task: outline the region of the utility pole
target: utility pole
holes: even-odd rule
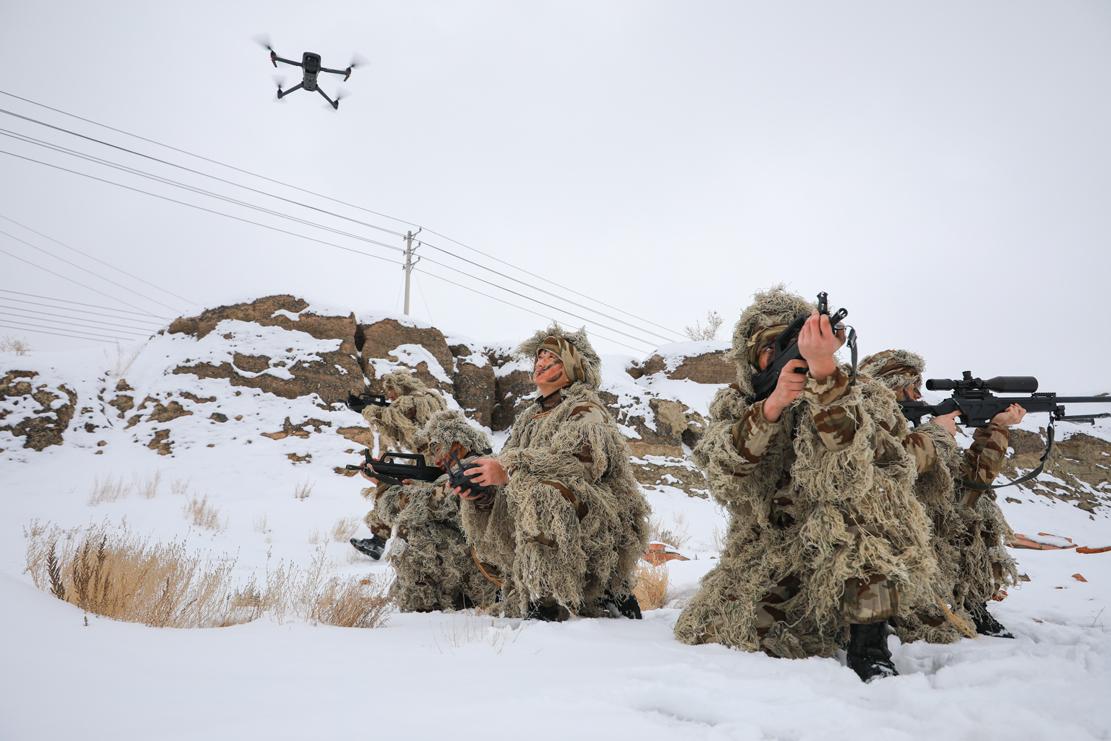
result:
[[[405,275],[404,290],[404,315],[408,316],[410,308],[410,290],[411,274],[413,269],[418,262],[420,258],[414,261],[413,257],[415,250],[413,243],[414,238],[424,229],[421,227],[415,232],[411,231],[407,231],[405,238],[406,246],[404,252],[404,262],[403,267]],[[417,245],[419,248],[420,244],[418,241]]]

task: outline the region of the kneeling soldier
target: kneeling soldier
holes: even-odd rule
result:
[[[625,440],[597,394],[600,377],[600,361],[583,332],[567,333],[554,324],[522,344],[518,352],[534,360],[533,380],[539,393],[536,402],[519,413],[506,444],[498,456],[477,460],[468,471],[478,485],[497,488],[476,497],[461,491],[463,527],[485,569],[504,581],[504,611],[508,615],[560,622],[573,614],[589,617],[610,616],[640,617],[640,609],[631,593],[636,564],[647,546],[648,508],[632,472]]]
[[[403,612],[421,612],[490,606],[495,602],[497,587],[480,570],[463,535],[459,517],[460,500],[454,493],[447,474],[432,482],[410,482],[388,488],[379,495],[375,510],[381,523],[396,533],[387,558],[397,574],[390,595]],[[456,461],[466,461],[477,455],[489,455],[490,445],[485,433],[469,425],[461,413],[452,410],[435,413],[413,441],[435,465],[446,470]]]

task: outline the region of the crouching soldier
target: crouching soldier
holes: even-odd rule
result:
[[[863,376],[854,380],[833,358],[843,339],[813,305],[779,287],[755,296],[755,303],[743,312],[733,334],[733,356],[737,365],[737,383],[720,391],[711,405],[711,422],[693,454],[708,476],[712,494],[731,514],[726,543],[719,564],[703,578],[699,591],[681,613],[675,629],[678,640],[691,644],[714,642],[785,658],[830,656],[845,644],[849,666],[865,681],[897,673],[887,646],[887,619],[906,613],[907,605],[920,604],[937,570],[930,546],[928,520],[913,491],[916,466],[901,442],[908,426],[888,389]],[[770,396],[753,400],[753,376],[773,362],[776,339],[798,318],[807,317],[796,342],[803,359],[787,362]]]
[[[444,398],[436,391],[428,388],[415,376],[407,370],[397,370],[382,376],[383,391],[389,402],[388,406],[369,405],[361,412],[364,418],[378,434],[378,449],[380,455],[386,452],[412,452],[417,450],[416,435],[435,413],[446,410]],[[378,496],[385,490],[379,487],[363,489],[363,496],[375,502],[375,507],[368,512],[364,519],[372,534],[371,538],[349,540],[354,548],[374,559],[380,558],[391,529],[381,521],[378,514]]]
[[[507,615],[560,622],[573,614],[588,617],[613,616],[640,617],[640,610],[632,591],[635,566],[647,546],[648,507],[633,476],[624,439],[596,392],[600,381],[600,363],[583,330],[569,334],[553,324],[521,345],[519,352],[534,361],[533,379],[539,393],[534,403],[521,412],[500,455],[477,460],[468,471],[476,483],[496,489],[477,496],[463,492],[462,519],[465,532],[485,570],[503,581],[504,610]]]
[[[1004,544],[1011,533],[993,496],[982,496],[985,491],[976,487],[990,485],[1000,471],[1009,442],[1009,427],[1022,420],[1026,411],[1017,404],[994,416],[987,427],[975,429],[970,449],[961,454],[954,440],[956,411],[918,427],[907,440],[920,468],[915,491],[932,519],[933,545],[939,568],[936,600],[948,604],[948,609],[937,604],[925,605],[911,617],[895,622],[896,632],[904,642],[919,640],[946,643],[972,632],[963,626],[970,625],[979,634],[1000,637],[1014,637],[988,612],[985,604],[1017,579],[1017,569]],[[906,350],[886,350],[864,359],[860,367],[892,390],[899,401],[920,399],[924,359]]]
[[[396,534],[387,558],[397,574],[390,594],[402,612],[422,612],[490,606],[495,602],[497,586],[483,575],[473,558],[461,528],[459,511],[461,499],[453,493],[447,473],[434,482],[410,482],[386,488],[378,498],[375,511],[381,524]],[[490,444],[486,434],[468,424],[461,412],[443,411],[434,414],[417,436],[414,442],[436,466],[447,470],[455,462],[490,453]]]

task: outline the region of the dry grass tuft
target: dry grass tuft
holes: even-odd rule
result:
[[[334,525],[331,533],[331,537],[334,542],[347,542],[352,538],[359,528],[361,522],[358,518],[351,517],[338,520]]]
[[[649,534],[650,540],[665,543],[672,546],[677,550],[681,550],[689,540],[689,534],[685,517],[678,513],[673,516],[671,525],[666,525],[658,518],[653,517],[650,521],[650,526]]]
[[[224,530],[224,523],[221,522],[218,511],[215,506],[208,504],[207,496],[199,498],[193,496],[184,507],[184,512],[194,525],[206,529],[218,532]]]
[[[87,611],[113,618],[160,627],[203,627],[227,624],[227,597],[231,590],[231,572],[236,562],[226,559],[208,562],[187,554],[181,541],[159,546],[133,535],[124,527],[112,529],[100,524],[82,533],[51,528],[28,534],[27,565],[35,585]]]
[[[666,603],[668,583],[668,571],[666,566],[655,567],[645,563],[639,563],[636,573],[636,580],[633,592],[643,610],[649,610],[658,609]]]
[[[9,337],[0,338],[0,351],[7,352],[11,352],[19,356],[27,355],[31,351],[31,347],[24,339]]]
[[[384,578],[342,578],[331,575],[322,545],[307,569],[284,563],[268,571],[260,584],[256,578],[237,588],[231,577],[236,562],[231,559],[207,560],[188,554],[182,541],[160,546],[131,534],[125,526],[94,525],[83,532],[33,523],[24,531],[27,538],[27,569],[37,587],[84,610],[107,617],[159,627],[195,628],[237,625],[270,614],[280,621],[290,617],[344,627],[374,628],[384,624],[392,606],[387,596],[389,584]]]
[[[140,494],[147,499],[152,499],[157,495],[161,482],[161,473],[157,470],[148,480],[142,483],[137,487]]]
[[[254,531],[263,534],[268,534],[272,532],[269,526],[267,517],[265,514],[254,520]]]
[[[305,481],[297,485],[294,492],[294,498],[302,501],[310,497],[314,486],[309,482]]]
[[[152,499],[157,496],[162,482],[161,473],[157,471],[145,480],[140,480],[135,476],[130,483],[126,483],[122,477],[114,478],[98,479],[94,481],[93,491],[88,501],[89,505],[96,505],[108,502],[113,502],[136,493],[148,499]],[[184,489],[180,489],[179,482],[175,482],[171,487],[174,493],[184,493]]]

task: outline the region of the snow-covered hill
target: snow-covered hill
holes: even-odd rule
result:
[[[980,639],[951,646],[899,646],[894,655],[903,676],[865,687],[836,660],[779,661],[713,646],[684,647],[670,637],[677,610],[715,560],[726,523],[687,456],[705,424],[710,398],[733,374],[718,342],[670,346],[647,358],[605,356],[603,395],[628,438],[639,476],[660,526],[677,535],[688,561],[669,561],[669,604],[640,622],[576,620],[557,626],[472,615],[393,615],[382,629],[345,629],[271,617],[221,630],[165,630],[89,616],[33,586],[25,568],[26,531],[49,523],[65,529],[125,521],[129,530],[161,543],[183,538],[191,552],[235,558],[234,576],[245,581],[283,562],[305,564],[321,553],[337,575],[388,575],[388,567],[355,554],[345,538],[363,532],[359,481],[340,474],[369,439],[361,418],[341,402],[397,365],[411,368],[502,441],[515,410],[529,390],[526,367],[512,358],[510,345],[474,340],[401,318],[327,308],[279,295],[180,319],[145,343],[119,350],[0,355],[0,722],[0,738],[213,739],[334,737],[352,734],[412,738],[933,738],[1109,738],[1111,716],[1103,697],[1111,683],[1111,554],[1016,550],[1021,569],[1030,579],[992,610],[1019,636],[1015,641]],[[1068,536],[1081,545],[1111,545],[1108,511],[1111,427],[1071,428],[1041,489],[1005,490],[1000,502],[1016,531]],[[189,504],[201,499],[213,515],[198,525]]]

